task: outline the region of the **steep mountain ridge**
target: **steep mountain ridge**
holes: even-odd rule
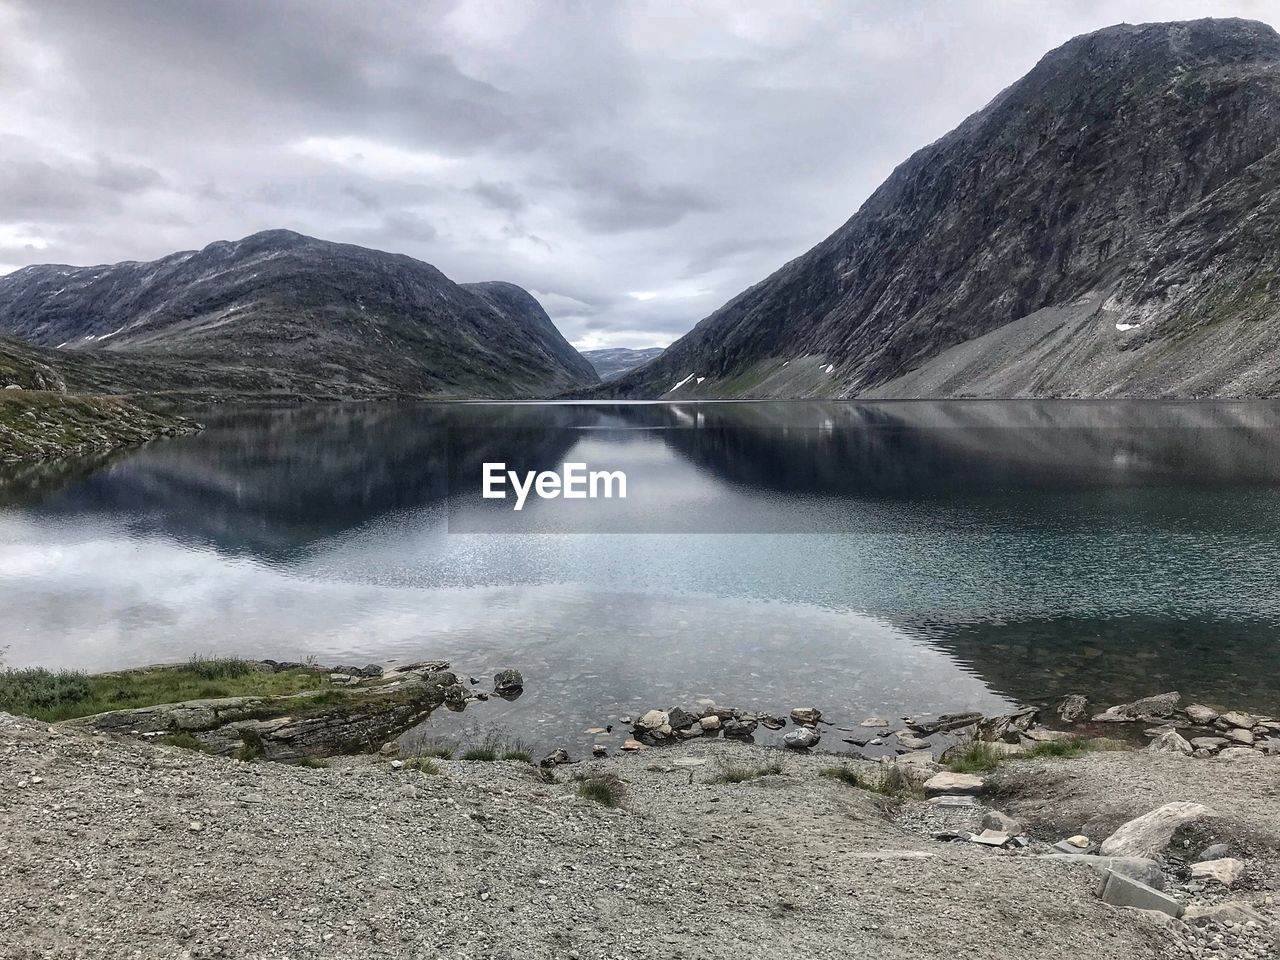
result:
[[[432,265],[404,256],[272,230],[147,262],[129,262],[94,267],[30,266],[0,279],[0,328],[35,344],[77,353],[105,354],[153,361],[160,381],[195,376],[207,361],[212,387],[227,379],[216,372],[228,364],[266,392],[377,396],[386,394],[511,397],[544,395],[597,382],[594,369],[565,341],[536,300],[520,287],[505,283],[455,284]]]
[[[1280,391],[1275,365],[1255,373],[1253,365],[1271,356],[1277,337],[1277,150],[1280,146],[1280,35],[1267,25],[1241,20],[1203,20],[1186,23],[1119,25],[1071,40],[1042,58],[1033,70],[946,136],[912,155],[836,233],[706,318],[656,360],[594,391],[613,397],[1065,395],[1265,395]],[[1051,350],[1010,377],[970,348],[962,376],[946,374],[946,354],[987,335],[1000,347],[1001,329],[1041,311],[1070,309],[1084,298],[1096,304],[1087,332],[1099,342],[1087,350]],[[1216,359],[1214,375],[1200,378],[1184,366],[1207,351]],[[1216,324],[1233,335],[1229,344],[1212,341]],[[1244,314],[1254,318],[1244,340],[1236,335]]]

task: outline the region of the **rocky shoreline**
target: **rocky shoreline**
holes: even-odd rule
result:
[[[201,425],[187,418],[148,410],[117,397],[71,395],[54,390],[23,388],[15,384],[0,385],[0,463],[22,463],[105,451],[199,431]]]
[[[74,866],[86,837],[108,860],[149,864],[195,838],[231,837],[228,816],[257,843],[274,843],[283,817],[308,822],[344,797],[372,810],[403,809],[396,827],[426,844],[445,844],[447,894],[435,923],[466,921],[449,942],[501,956],[654,956],[663,950],[629,943],[630,921],[600,916],[589,907],[557,917],[560,928],[520,927],[520,951],[492,937],[492,899],[533,911],[552,883],[540,872],[532,888],[517,890],[492,872],[469,869],[515,843],[535,864],[547,859],[546,844],[584,847],[557,866],[557,886],[593,863],[586,849],[612,849],[626,836],[618,865],[628,902],[646,902],[645,929],[704,956],[755,956],[757,945],[776,937],[807,943],[806,956],[843,956],[823,934],[806,888],[857,913],[848,896],[895,899],[895,889],[933,904],[925,913],[905,908],[881,924],[863,922],[848,930],[849,942],[877,944],[877,956],[950,956],[956,928],[937,922],[936,903],[954,897],[988,913],[967,955],[1013,960],[1032,927],[1052,923],[1065,901],[1076,924],[1061,931],[1085,957],[1210,956],[1255,960],[1277,950],[1280,918],[1280,757],[1280,726],[1273,718],[1191,704],[1171,692],[1096,711],[1080,696],[1065,697],[1050,711],[1027,705],[993,717],[970,713],[849,723],[806,705],[778,715],[703,704],[658,708],[594,729],[590,758],[560,748],[541,758],[469,751],[462,760],[416,748],[404,733],[432,712],[521,695],[525,681],[517,669],[498,670],[490,682],[456,673],[443,661],[333,668],[261,660],[256,671],[312,670],[327,689],[278,697],[231,697],[114,711],[48,725],[0,715],[0,801],[7,851],[0,862],[0,917],[22,924],[32,946],[3,956],[107,956],[114,941],[88,929],[102,920],[82,894],[95,888],[86,877],[48,888],[36,876],[43,855]],[[240,924],[211,902],[200,929],[149,925],[142,956],[293,956],[287,949],[211,947],[206,937]],[[123,826],[157,784],[129,787],[120,765],[182,784],[151,839]],[[405,941],[377,924],[374,940],[339,944],[346,930],[321,932],[319,956],[399,956]],[[736,931],[737,953],[708,949],[691,919],[712,888],[720,922]],[[379,822],[330,812],[326,830],[395,846]],[[531,809],[574,812],[570,834],[542,820],[534,841],[521,819]],[[743,907],[764,875],[786,879],[772,907]],[[678,846],[692,842],[699,858],[683,862],[678,884],[661,869]],[[256,859],[249,886],[268,896],[276,869]],[[246,882],[233,857],[204,879],[226,885]],[[279,926],[250,904],[261,930],[236,934],[255,944]],[[463,809],[482,833],[442,825],[442,813]],[[64,923],[36,932],[19,915],[47,916],[52,907]],[[751,742],[760,728],[785,732],[782,750]],[[990,916],[993,895],[1020,903],[1015,916]],[[57,939],[69,916],[90,948]],[[216,784],[241,783],[245,793],[215,804]],[[612,897],[614,878],[599,875],[591,903]],[[357,886],[373,866],[340,858]],[[971,889],[972,871],[994,871],[991,887]],[[821,883],[813,887],[812,856],[827,861]],[[754,877],[729,895],[724,877]],[[763,829],[773,846],[753,847]],[[1125,740],[1097,733],[1124,730]]]

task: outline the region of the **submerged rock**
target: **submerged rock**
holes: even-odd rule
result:
[[[519,670],[512,668],[506,668],[498,671],[494,676],[494,692],[500,696],[507,696],[521,692],[523,688],[523,677]]]
[[[1088,701],[1085,696],[1078,694],[1072,694],[1063,698],[1058,707],[1058,713],[1061,720],[1065,723],[1072,724],[1084,718],[1087,712]]]

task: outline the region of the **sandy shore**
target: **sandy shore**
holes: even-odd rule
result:
[[[998,773],[1001,810],[1025,819],[1034,850],[1008,851],[932,839],[943,811],[922,801],[894,802],[818,774],[834,760],[715,740],[561,767],[548,784],[526,763],[441,761],[437,775],[395,768],[386,757],[348,757],[323,770],[237,761],[176,748],[78,733],[0,714],[0,957],[373,957],[788,958],[792,957],[967,958],[1136,958],[1195,955],[1262,957],[1275,948],[1277,864],[1280,841],[1280,758],[1245,762],[1133,753],[1008,763]],[[1069,831],[1099,836],[1171,799],[1197,800],[1214,807],[1213,837],[1228,838],[1249,869],[1236,888],[1181,896],[1189,902],[1247,902],[1261,922],[1215,932],[1100,902],[1093,870],[1031,855]],[[614,810],[579,795],[574,776],[613,772],[625,782],[623,804]],[[740,783],[719,782],[727,764],[762,768],[775,762],[782,771]],[[1170,869],[1192,854],[1173,849]]]

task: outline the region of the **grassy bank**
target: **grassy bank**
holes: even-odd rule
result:
[[[164,436],[172,436],[197,430],[199,426],[187,419],[149,411],[119,398],[69,395],[60,392],[0,389],[0,462],[44,459],[135,444]]]
[[[324,691],[330,687],[327,675],[306,668],[272,673],[249,661],[237,659],[214,659],[194,658],[186,664],[93,675],[75,671],[52,671],[36,668],[0,672],[0,711],[30,716],[43,721],[55,722],[109,711],[199,699],[239,696],[289,695],[307,691]]]

